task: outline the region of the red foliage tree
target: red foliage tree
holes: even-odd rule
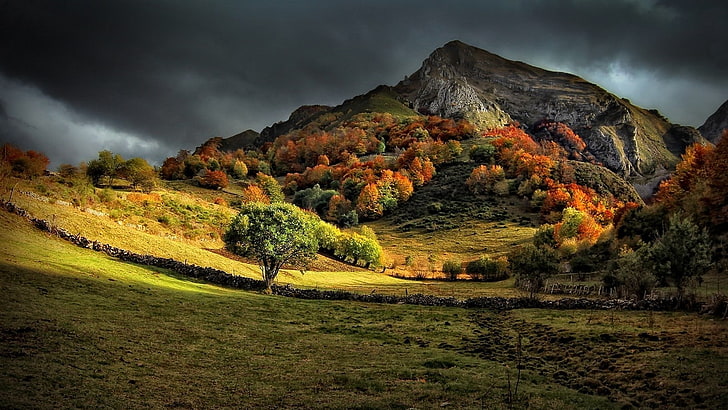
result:
[[[162,179],[169,180],[175,180],[184,179],[184,162],[180,161],[174,157],[169,157],[164,161],[160,171],[160,175]]]
[[[50,162],[47,156],[42,153],[33,150],[23,151],[12,145],[5,143],[0,149],[0,161],[7,172],[2,172],[5,174],[12,172],[18,176],[32,178],[42,175],[45,171]]]
[[[207,188],[216,189],[224,188],[228,186],[229,181],[226,173],[220,170],[214,171],[206,170],[204,174],[198,179],[200,185]]]

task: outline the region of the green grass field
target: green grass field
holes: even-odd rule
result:
[[[717,408],[726,403],[728,352],[726,324],[693,315],[637,312],[571,312],[528,310],[505,313],[446,308],[297,300],[226,289],[194,281],[163,270],[119,262],[101,254],[76,247],[35,230],[26,221],[2,211],[0,215],[2,250],[0,254],[0,339],[0,395],[2,408],[108,407],[195,408],[205,407],[268,408],[615,408],[624,405],[670,405]],[[512,404],[507,401],[508,381],[516,383],[517,334],[522,335],[522,374],[518,394]]]
[[[117,219],[84,211],[75,207],[45,201],[16,193],[13,202],[29,211],[33,216],[51,221],[56,225],[94,240],[139,253],[174,259],[202,266],[209,266],[239,275],[260,279],[259,266],[233,260],[217,253],[225,244],[217,237],[192,240],[165,229],[154,219],[135,216]],[[302,273],[297,270],[285,270],[280,273],[276,281],[302,287],[336,289],[369,293],[373,291],[389,294],[422,293],[465,298],[475,296],[518,296],[512,280],[494,283],[475,283],[405,280],[390,275],[407,272],[400,270],[388,270],[384,273],[348,266],[321,256],[313,271]],[[173,203],[189,204],[193,208],[205,205],[204,196],[199,191],[209,191],[183,184],[177,184],[178,191],[158,191]],[[383,245],[398,252],[405,247],[422,250],[422,244],[412,238],[407,239],[385,225],[374,225],[380,234]],[[511,234],[518,233],[525,238],[530,234],[529,228],[514,227],[510,235],[498,235],[495,240],[487,236],[478,236],[483,240],[504,246],[514,240]],[[440,239],[437,248],[447,250],[448,234],[434,233]],[[118,206],[124,208],[142,208],[142,205],[129,204],[121,198]],[[164,211],[159,203],[145,206],[160,214]],[[213,210],[223,213],[218,205],[206,204]],[[99,211],[108,211],[104,204],[95,204]],[[505,231],[500,227],[493,231],[499,234]],[[207,225],[203,225],[205,230],[215,229]],[[467,247],[463,247],[459,252],[467,252]],[[426,254],[421,253],[422,259],[426,259]],[[225,211],[231,216],[233,211]],[[437,263],[438,270],[442,262]],[[22,187],[29,190],[33,187]]]

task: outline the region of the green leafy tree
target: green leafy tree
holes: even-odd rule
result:
[[[343,228],[347,228],[356,226],[359,222],[357,213],[355,210],[351,210],[351,211],[341,214],[336,223]]]
[[[458,275],[462,273],[463,269],[461,261],[457,260],[448,260],[443,263],[442,269],[443,273],[445,273],[449,279],[453,281],[457,280]]]
[[[468,262],[466,265],[465,271],[470,275],[478,278],[482,280],[491,281],[503,280],[508,278],[508,263],[507,258],[504,257],[494,260],[486,256],[483,256],[478,259]]]
[[[558,259],[556,253],[553,249],[546,247],[537,248],[536,246],[529,244],[518,248],[509,253],[508,260],[512,271],[516,277],[516,285],[521,288],[528,291],[530,298],[534,298],[536,294],[541,288],[547,278],[559,272]]]
[[[379,264],[382,253],[382,249],[376,238],[368,237],[364,235],[353,232],[345,232],[339,236],[335,252],[336,256],[346,261],[350,261],[355,264],[362,264],[368,267]]]
[[[98,158],[89,162],[87,168],[87,174],[92,180],[94,184],[98,186],[105,180],[107,186],[111,186],[113,180],[117,175],[124,161],[120,154],[115,154],[108,150],[99,151]]]
[[[470,157],[473,161],[483,163],[489,162],[495,154],[496,150],[494,146],[490,144],[485,144],[481,145],[475,145],[471,148],[470,153]]]
[[[140,188],[146,192],[150,192],[156,184],[157,174],[153,167],[142,158],[132,158],[120,165],[118,175],[131,183],[134,189]]]
[[[285,198],[283,191],[281,186],[275,178],[262,172],[258,172],[256,176],[258,185],[259,185],[270,199],[271,203],[276,203],[283,202]]]
[[[260,203],[250,203],[242,205],[241,211],[232,221],[223,238],[227,249],[238,255],[256,259],[260,264],[263,278],[269,293],[272,284],[282,266],[288,264],[304,266],[314,258],[319,248],[316,232],[319,221],[314,215],[310,214],[291,204],[285,203],[276,203],[268,205]]]
[[[651,245],[646,253],[647,264],[661,283],[665,284],[670,279],[677,288],[678,298],[682,298],[686,287],[692,279],[701,280],[703,274],[707,272],[711,265],[711,242],[708,232],[697,225],[689,219],[679,214],[675,214],[670,217],[668,227],[664,234]]]
[[[338,194],[337,191],[331,190],[322,190],[318,183],[314,187],[301,190],[295,193],[293,200],[293,203],[304,209],[315,211],[320,215],[325,215],[332,197]]]
[[[340,230],[336,226],[322,221],[317,224],[316,231],[316,236],[320,246],[320,248],[332,253],[336,250],[336,246],[339,238],[342,234]]]
[[[248,175],[248,169],[245,163],[244,162],[240,160],[236,160],[233,165],[232,170],[232,176],[236,178],[237,179],[241,179]]]
[[[636,251],[627,248],[621,251],[612,275],[605,277],[605,281],[611,288],[616,286],[621,297],[633,297],[640,300],[652,292],[657,283],[657,279],[650,269],[645,266],[645,258],[649,248],[644,246]]]

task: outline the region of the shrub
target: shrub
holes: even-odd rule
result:
[[[457,280],[458,275],[463,272],[462,263],[458,260],[449,260],[444,263],[442,269],[443,273],[447,275],[449,279],[453,281]]]
[[[435,202],[428,204],[427,209],[429,213],[433,213],[434,214],[438,213],[442,210],[443,206],[444,205],[440,202]]]
[[[98,196],[100,201],[104,203],[113,202],[116,198],[116,192],[109,188],[104,188],[106,189],[99,190],[97,193]]]
[[[554,238],[554,225],[550,224],[544,224],[539,227],[534,235],[533,240],[533,244],[537,247],[549,246],[550,247],[555,247],[557,244]]]
[[[155,193],[149,194],[132,192],[132,193],[127,194],[126,199],[129,201],[134,203],[147,205],[151,203],[160,203],[162,200],[160,195]]]
[[[536,293],[540,290],[546,278],[559,272],[558,259],[556,253],[553,249],[545,247],[538,248],[533,245],[526,245],[515,249],[509,253],[508,258],[510,265],[512,271],[516,277],[516,286],[529,292],[529,297],[534,298]]]
[[[470,151],[470,157],[473,161],[480,162],[489,162],[494,155],[496,150],[494,146],[490,144],[484,144],[482,145],[477,145],[472,147]]]
[[[359,222],[357,213],[354,209],[350,211],[341,215],[337,221],[338,225],[343,228],[347,228],[356,226]]]
[[[469,262],[466,266],[466,273],[480,280],[489,281],[498,281],[508,278],[508,263],[506,258],[501,258],[494,260],[484,256],[483,257]]]
[[[405,265],[409,267],[414,266],[414,256],[411,255],[407,255],[405,258]]]
[[[504,181],[505,179],[505,170],[499,165],[492,165],[488,166],[482,165],[472,170],[471,174],[466,181],[466,184],[471,192],[476,194],[493,192],[500,195],[507,195],[508,191],[508,183]]]
[[[639,251],[626,250],[622,251],[620,257],[617,261],[616,267],[611,274],[604,277],[604,282],[607,287],[616,288],[620,297],[626,297],[635,298],[641,300],[653,290],[657,284],[657,279],[644,264],[645,255],[648,251],[648,247],[642,247]]]
[[[502,180],[500,181],[499,181],[494,184],[492,189],[495,194],[499,196],[506,196],[509,194],[510,190],[510,182],[507,180]]]

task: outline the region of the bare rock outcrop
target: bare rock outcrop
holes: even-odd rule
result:
[[[420,69],[396,86],[395,90],[419,112],[454,118],[467,118],[482,128],[499,127],[515,120],[528,127],[545,118],[565,123],[581,136],[591,153],[603,164],[618,174],[631,179],[648,178],[662,170],[673,168],[686,145],[702,138],[698,133],[682,132],[677,135],[673,125],[654,110],[645,110],[613,95],[598,86],[572,74],[549,71],[520,62],[509,60],[458,41],[453,41],[436,50],[424,62]]]
[[[717,143],[721,136],[724,130],[728,129],[728,100],[719,107],[717,111],[708,118],[703,125],[698,128],[701,134],[707,139],[713,143]]]

